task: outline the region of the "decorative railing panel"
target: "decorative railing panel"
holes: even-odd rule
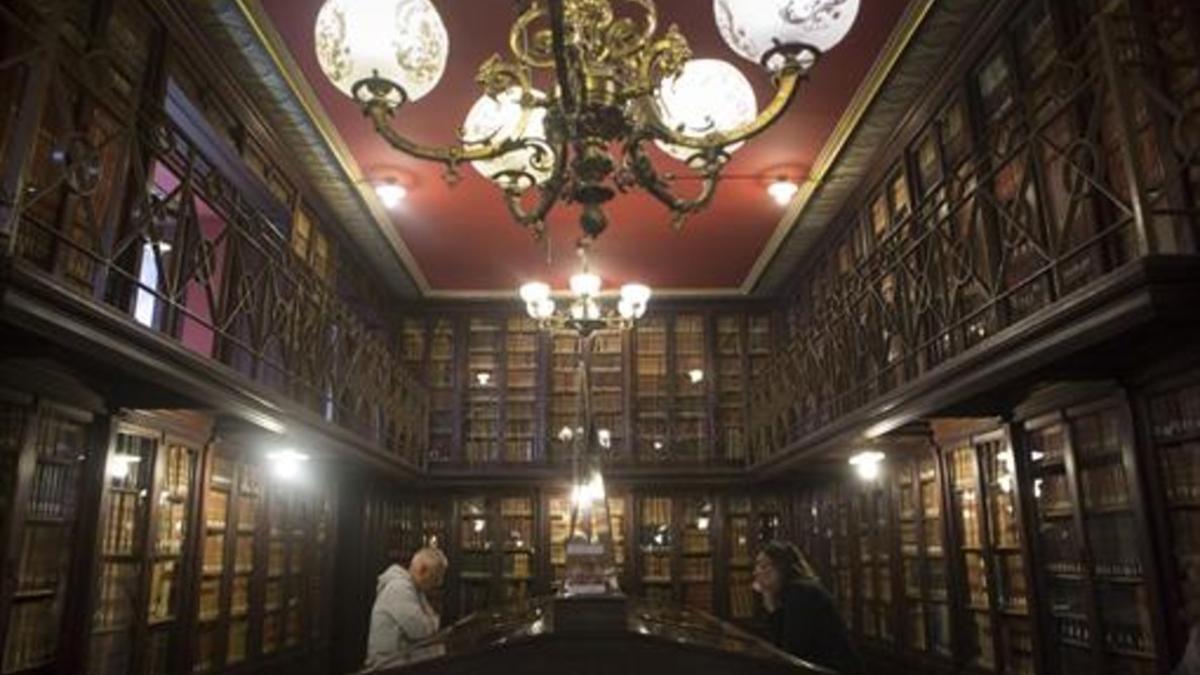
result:
[[[290,399],[413,462],[424,458],[427,395],[394,354],[395,332],[343,300],[327,278],[295,254],[289,240],[291,204],[263,210],[262,189],[250,196],[244,176],[229,176],[228,161],[214,156],[192,123],[168,112],[167,95],[174,61],[141,2],[118,2],[107,44],[98,47],[72,17],[93,3],[49,5],[42,16],[20,4],[0,8],[0,99],[0,147],[4,154],[4,197],[0,235],[20,268],[51,276],[86,297],[117,310],[141,326]],[[19,130],[33,116],[37,135],[22,154]]]
[[[910,146],[863,215],[852,213],[831,229],[846,233],[821,263],[810,268],[799,284],[807,296],[796,299],[789,340],[755,384],[754,455],[760,460],[905,383],[917,380],[947,361],[979,349],[980,343],[1027,317],[1085,289],[1139,256],[1195,253],[1200,204],[1200,63],[1188,3],[1169,4],[1158,17],[1107,14],[1095,17],[1075,40],[1058,47],[1050,17],[1034,2],[1023,12],[978,64],[965,88],[957,89]]]

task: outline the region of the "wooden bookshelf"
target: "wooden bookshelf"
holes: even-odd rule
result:
[[[714,499],[708,496],[693,496],[682,500],[682,517],[680,523],[680,566],[681,600],[685,605],[711,613],[715,613],[714,580],[714,550],[713,533],[717,529]]]
[[[857,536],[859,606],[853,619],[862,635],[869,640],[887,645],[894,643],[896,635],[892,564],[893,539],[891,490],[886,480],[878,480],[863,485],[856,498],[852,515]]]
[[[748,411],[747,406],[748,360],[747,337],[743,316],[718,316],[715,325],[715,373],[717,397],[716,406],[716,425],[717,431],[716,456],[726,462],[733,464],[745,464],[748,460]]]
[[[456,525],[458,530],[457,547],[458,582],[456,587],[458,616],[465,616],[489,606],[493,603],[492,587],[496,572],[494,549],[494,529],[496,528],[487,498],[482,496],[461,497],[455,500]]]
[[[752,587],[756,550],[752,526],[752,506],[751,499],[745,496],[735,495],[728,498],[726,508],[726,520],[725,531],[727,554],[728,592],[728,616],[737,622],[749,622],[755,618],[755,599]]]
[[[669,391],[672,397],[668,406],[670,414],[669,450],[671,461],[695,463],[706,459],[710,456],[709,437],[709,411],[708,388],[712,378],[706,358],[706,329],[704,316],[695,314],[676,314],[674,318],[671,336],[672,362]]]
[[[439,318],[432,320],[429,328],[426,380],[430,390],[429,445],[430,460],[434,462],[449,461],[454,458],[458,436],[455,432],[458,414],[459,380],[455,324],[451,319]]]
[[[667,320],[662,317],[649,317],[642,320],[634,330],[633,338],[635,358],[635,416],[634,425],[636,458],[640,462],[662,462],[670,457],[668,433],[668,420],[670,397],[667,344],[668,328]]]
[[[574,430],[580,425],[582,418],[582,402],[579,396],[579,377],[578,364],[582,356],[580,350],[580,339],[575,335],[564,333],[558,333],[552,336],[552,352],[550,366],[550,383],[547,432],[547,446],[550,450],[549,455],[552,462],[563,464],[571,462],[573,443],[560,441],[560,435],[565,428]]]
[[[1180,653],[1185,649],[1189,628],[1186,621],[1188,598],[1200,597],[1200,459],[1200,374],[1190,373],[1158,386],[1145,397],[1143,418],[1149,421],[1143,434],[1152,450],[1153,481],[1150,493],[1155,496],[1160,529],[1167,535],[1157,548],[1169,575],[1162,581],[1172,605],[1162,615],[1175,644],[1173,653]]]
[[[539,340],[540,330],[533,320],[526,318],[509,318],[506,322],[504,341],[504,399],[502,409],[504,432],[503,461],[513,463],[529,463],[535,459],[535,438],[538,427],[538,380],[540,357]]]
[[[97,581],[93,606],[88,659],[89,669],[100,668],[97,672],[160,671],[170,666],[174,652],[182,646],[180,609],[187,557],[191,549],[191,520],[193,487],[199,451],[180,442],[168,440],[162,431],[122,423],[109,452],[100,506]]]
[[[4,612],[3,673],[52,670],[62,660],[66,646],[61,639],[69,588],[69,567],[74,550],[84,465],[90,454],[88,439],[90,415],[48,403],[28,405],[5,401],[0,402],[0,464],[4,471],[4,498],[12,540],[15,544],[13,583],[4,587],[8,597],[0,598]],[[27,482],[17,480],[24,468],[32,478]]]
[[[607,432],[610,447],[604,449],[607,457],[618,460],[627,458],[630,454],[626,428],[625,389],[625,355],[623,334],[619,330],[605,329],[596,332],[591,338],[591,347],[588,357],[593,419],[598,432]]]
[[[671,497],[645,496],[640,499],[639,507],[640,513],[637,524],[637,539],[639,564],[638,579],[642,595],[651,600],[671,602],[676,599],[675,589],[674,556],[676,539],[674,510],[674,501]]]
[[[1123,672],[1150,673],[1159,669],[1161,649],[1155,618],[1159,600],[1148,592],[1149,572],[1143,561],[1147,548],[1145,515],[1134,508],[1139,479],[1129,471],[1135,466],[1128,412],[1123,399],[1108,398],[1040,416],[1024,422],[1024,461],[1029,468],[1039,565],[1039,583],[1049,601],[1043,621],[1050,631],[1043,637],[1046,661],[1064,669],[1098,669],[1100,659]]]
[[[501,456],[499,451],[501,418],[503,407],[502,395],[503,385],[501,369],[504,324],[501,320],[471,318],[467,338],[467,361],[466,366],[467,382],[463,424],[464,457],[467,463],[487,463],[499,461]]]

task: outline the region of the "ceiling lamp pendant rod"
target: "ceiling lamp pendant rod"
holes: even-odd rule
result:
[[[590,242],[608,226],[604,206],[619,194],[640,188],[671,210],[675,227],[710,203],[722,170],[740,145],[769,129],[793,103],[800,85],[825,51],[844,39],[857,16],[860,0],[713,0],[718,31],[736,54],[763,67],[771,75],[776,91],[760,111],[753,89],[737,68],[722,60],[694,59],[687,40],[675,25],[660,34],[655,0],[528,0],[510,30],[509,57],[493,56],[481,64],[476,79],[484,93],[467,116],[458,144],[442,148],[420,144],[399,133],[391,122],[401,108],[420,100],[438,84],[447,65],[449,36],[431,0],[326,0],[318,16],[315,33],[318,62],[333,84],[357,101],[379,135],[399,152],[446,165],[448,179],[455,180],[464,161],[500,187],[514,220],[542,238],[547,216],[557,202],[580,204],[583,241]],[[702,184],[691,196],[677,195],[648,144],[690,168]],[[533,86],[539,72],[554,90],[542,93]]]

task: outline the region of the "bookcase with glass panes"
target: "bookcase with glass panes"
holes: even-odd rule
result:
[[[504,339],[504,370],[503,374],[504,400],[502,409],[504,434],[503,461],[512,463],[531,462],[535,455],[535,435],[537,431],[539,355],[540,331],[533,319],[521,318],[507,318]]]
[[[671,398],[669,404],[670,431],[669,436],[669,452],[672,461],[693,462],[708,459],[710,455],[709,438],[710,419],[708,389],[711,378],[706,360],[706,328],[704,316],[696,314],[676,314],[673,319],[668,350],[674,355],[668,388]]]
[[[588,355],[592,414],[598,436],[598,442],[605,457],[614,460],[626,459],[630,455],[626,429],[625,396],[625,342],[623,332],[616,329],[602,329],[593,334]]]
[[[13,582],[6,583],[0,599],[0,623],[3,627],[3,673],[46,672],[61,666],[67,646],[62,641],[64,622],[70,619],[65,612],[71,596],[70,561],[77,552],[78,520],[85,469],[93,464],[89,441],[91,414],[0,389],[0,507],[0,525],[13,547],[6,562]]]
[[[466,373],[467,377],[463,419],[463,437],[465,460],[469,463],[489,463],[499,461],[500,425],[502,406],[501,388],[502,384],[498,370],[501,364],[504,324],[502,320],[486,318],[471,318],[468,324]]]
[[[582,417],[582,402],[579,395],[580,378],[579,369],[581,339],[576,334],[563,332],[554,334],[551,339],[552,351],[550,361],[547,433],[546,445],[549,450],[548,455],[552,462],[563,464],[571,461],[573,444],[563,440],[563,429],[575,430],[580,425]]]
[[[901,585],[903,591],[901,616],[905,627],[905,646],[912,651],[946,657],[951,656],[951,627],[942,515],[942,492],[938,461],[932,450],[920,449],[916,454],[889,464],[889,471],[894,477],[899,502],[898,509]]]
[[[198,464],[199,449],[155,429],[121,422],[107,456],[98,523],[97,575],[88,649],[89,672],[164,672],[182,645],[180,612],[187,552],[192,551],[191,517],[194,494],[192,487]]]
[[[668,351],[668,322],[665,317],[653,316],[641,320],[634,330],[633,339],[635,378],[634,406],[634,443],[636,460],[640,462],[662,462],[670,458],[667,435],[670,401]]]
[[[753,587],[753,571],[757,545],[753,533],[752,521],[753,517],[752,503],[749,496],[733,495],[727,498],[725,507],[726,521],[724,532],[725,540],[725,554],[728,589],[728,617],[739,622],[751,622],[755,616],[755,601]]]
[[[747,437],[748,403],[747,395],[748,347],[748,334],[744,327],[744,317],[736,315],[715,318],[715,360],[716,416],[717,439],[715,445],[716,456],[727,463],[742,464],[747,461],[748,445]]]
[[[681,600],[687,606],[711,613],[715,612],[714,583],[714,521],[716,516],[714,500],[708,495],[695,495],[681,498],[682,514],[680,521],[680,568]]]
[[[675,600],[674,586],[676,579],[674,568],[674,554],[676,542],[674,499],[666,496],[641,496],[637,503],[638,512],[636,534],[638,570],[638,584],[642,596],[653,601],[671,602]]]
[[[983,671],[1030,675],[1035,672],[1034,625],[1029,613],[1027,564],[1020,517],[1015,459],[1004,430],[998,429],[961,438],[947,446],[946,465],[949,476],[951,517],[957,543],[957,551],[953,563],[959,567],[963,585],[958,602],[961,608],[962,653],[959,657],[972,667]]]
[[[1162,664],[1161,636],[1156,635],[1156,618],[1161,610],[1159,594],[1150,592],[1150,568],[1143,562],[1149,544],[1143,538],[1149,527],[1138,508],[1140,489],[1127,405],[1122,397],[1111,397],[1041,415],[1023,422],[1023,456],[1018,463],[1028,467],[1028,475],[1021,485],[1032,490],[1034,543],[1039,561],[1037,569],[1045,599],[1041,604],[1049,634],[1042,636],[1044,656],[1052,672],[1158,673]]]
[[[857,535],[859,598],[858,630],[865,639],[890,645],[895,639],[895,606],[893,600],[892,547],[893,541],[891,485],[885,480],[875,480],[863,484],[856,496],[854,525]]]
[[[456,321],[446,318],[431,319],[428,329],[425,380],[429,388],[430,401],[429,432],[429,447],[430,461],[441,462],[455,459],[457,436],[455,428],[458,413],[459,379],[456,340]]]
[[[1158,547],[1163,567],[1168,573],[1163,582],[1172,605],[1162,614],[1174,641],[1172,662],[1177,662],[1185,649],[1190,628],[1187,624],[1188,603],[1200,596],[1200,373],[1192,372],[1173,378],[1154,387],[1143,398],[1142,419],[1148,420],[1145,435],[1152,451],[1148,458],[1152,473],[1149,492],[1153,500],[1163,538]]]
[[[458,535],[457,610],[460,617],[496,604],[520,604],[532,596],[532,587],[538,576],[535,498],[527,495],[462,496],[455,500]]]

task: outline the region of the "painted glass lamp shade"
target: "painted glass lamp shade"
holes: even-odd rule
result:
[[[315,27],[315,44],[319,65],[332,84],[348,96],[353,96],[353,87],[364,79],[378,77],[391,81],[400,87],[409,101],[420,100],[436,86],[445,71],[449,49],[449,38],[441,17],[430,0],[327,0],[319,11]],[[391,91],[387,97],[395,105],[405,102],[399,92]]]
[[[700,138],[715,132],[726,132],[753,121],[757,115],[757,101],[751,84],[737,68],[727,62],[714,59],[695,59],[687,62],[679,75],[664,79],[660,84],[656,99],[660,117],[667,126],[685,135]],[[700,151],[691,148],[655,141],[659,148],[674,158],[686,161]],[[740,143],[725,147],[724,152],[731,153],[742,147]]]

